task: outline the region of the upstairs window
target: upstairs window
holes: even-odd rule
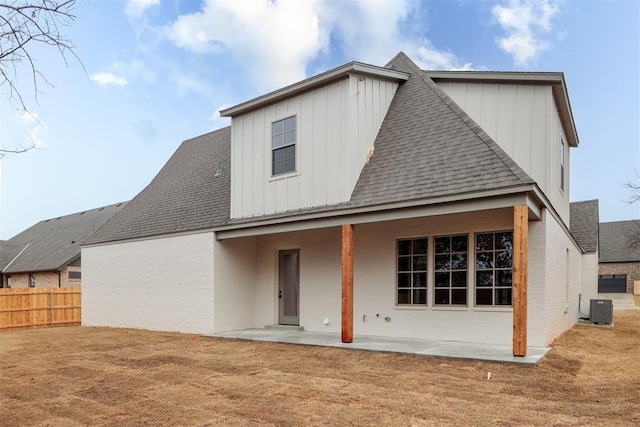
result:
[[[296,157],[296,117],[292,116],[272,123],[272,174],[273,176],[295,171]]]
[[[565,170],[565,144],[563,140],[561,138],[560,145],[560,190],[564,192]]]

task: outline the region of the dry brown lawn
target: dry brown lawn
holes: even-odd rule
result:
[[[354,425],[575,426],[640,426],[640,311],[615,311],[615,327],[576,326],[553,343],[552,349],[537,367],[461,361],[316,347],[220,340],[191,335],[123,329],[75,327],[0,332],[0,426],[161,425]],[[491,381],[485,378],[488,371],[492,373]]]

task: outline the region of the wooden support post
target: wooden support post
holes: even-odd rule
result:
[[[342,320],[342,343],[351,343],[353,340],[353,256],[354,226],[350,224],[346,224],[342,226]]]
[[[513,356],[526,356],[527,352],[527,297],[528,275],[527,271],[528,257],[528,207],[525,205],[514,206],[514,228],[513,251]]]

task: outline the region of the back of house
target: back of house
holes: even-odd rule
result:
[[[570,202],[570,153],[579,144],[563,74],[559,73],[445,72],[423,71],[401,52],[383,67],[352,62],[222,111],[231,121],[231,126],[183,142],[152,182],[86,242],[82,249],[84,275],[83,323],[87,325],[134,327],[198,333],[211,333],[272,325],[291,325],[318,332],[343,332],[350,327],[351,334],[463,341],[513,345],[514,355],[525,355],[528,346],[545,346],[579,319],[578,295],[595,295],[597,259],[572,233]],[[584,208],[597,211],[597,203]]]

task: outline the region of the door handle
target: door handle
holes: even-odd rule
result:
[[[281,300],[282,296],[282,290],[279,290],[279,295],[278,296]]]

